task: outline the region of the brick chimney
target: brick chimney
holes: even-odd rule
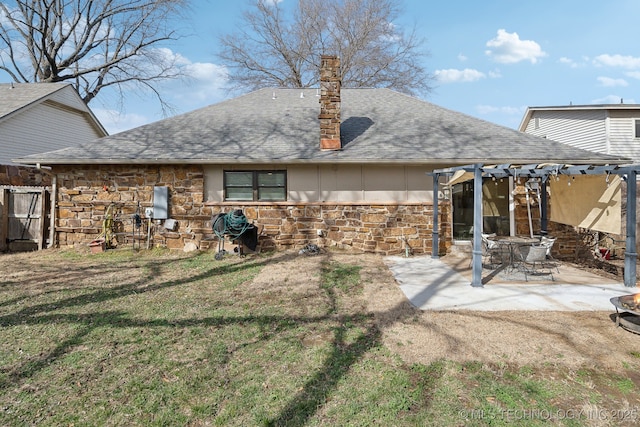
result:
[[[320,126],[320,150],[340,150],[342,147],[340,136],[340,90],[341,84],[340,65],[340,61],[338,57],[334,55],[321,55],[320,80],[320,112],[319,116]]]

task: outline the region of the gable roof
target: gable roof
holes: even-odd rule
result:
[[[93,122],[92,124],[100,129],[101,133],[105,135],[108,134],[102,125],[82,100],[71,84],[65,83],[0,83],[0,121],[17,114],[40,103],[50,100],[63,104],[68,107],[76,109],[90,116]]]
[[[626,104],[620,103],[618,104],[594,104],[576,105],[554,106],[536,106],[528,107],[522,119],[518,129],[523,132],[525,131],[533,115],[537,111],[604,111],[615,110],[640,111],[640,104]]]
[[[338,151],[320,151],[319,146],[319,98],[317,89],[262,89],[197,110],[103,138],[83,145],[17,159],[21,162],[48,164],[110,164],[229,163],[265,164],[278,163],[394,163],[413,164],[530,163],[556,162],[605,164],[630,160],[579,149],[477,119],[395,91],[379,89],[341,89],[341,136],[343,148]]]
[[[4,84],[0,84],[0,120],[12,114],[15,114],[22,109],[27,108],[31,105],[40,101],[63,88],[67,84],[27,84],[8,83]]]
[[[0,144],[3,148],[0,152],[0,164],[12,164],[12,158],[29,155],[46,150],[59,149],[108,135],[107,131],[80,97],[72,85],[65,83],[0,83]]]

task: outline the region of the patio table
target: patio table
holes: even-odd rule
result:
[[[505,248],[504,252],[508,255],[506,260],[502,259],[503,263],[506,261],[505,267],[510,269],[514,266],[516,259],[515,254],[519,247],[524,246],[529,246],[540,242],[539,238],[524,236],[496,236],[489,239],[493,241]]]

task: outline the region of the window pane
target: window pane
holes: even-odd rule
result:
[[[281,172],[258,172],[258,186],[260,187],[267,186],[271,186],[275,187],[279,186],[284,187],[285,185],[285,174]]]
[[[640,138],[640,120],[635,120],[635,136],[636,138]]]
[[[285,200],[285,192],[284,188],[262,187],[258,191],[258,200]]]
[[[234,187],[228,187],[226,190],[226,200],[253,200],[253,193],[252,188]]]
[[[252,172],[225,172],[226,184],[228,186],[243,186],[252,187],[253,185]]]

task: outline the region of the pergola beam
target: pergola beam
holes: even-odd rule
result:
[[[543,197],[544,207],[541,220],[542,234],[546,234],[546,186],[549,176],[566,175],[590,175],[611,174],[618,175],[627,180],[627,206],[626,243],[624,269],[624,283],[626,287],[636,287],[636,264],[637,260],[636,245],[636,220],[637,216],[636,187],[637,174],[640,173],[640,165],[621,166],[617,165],[577,165],[543,164],[511,165],[504,164],[484,167],[481,163],[436,170],[430,173],[433,177],[434,187],[434,208],[433,257],[437,257],[437,248],[439,244],[439,237],[436,229],[438,222],[438,207],[437,196],[439,189],[439,176],[449,176],[460,170],[474,173],[474,231],[482,229],[482,177],[494,177],[498,178],[513,177],[540,178],[544,191]],[[474,232],[473,236],[472,259],[472,287],[482,287],[482,260],[481,233]]]

